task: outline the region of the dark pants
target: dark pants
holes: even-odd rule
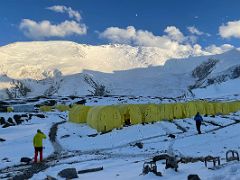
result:
[[[201,130],[200,129],[201,125],[201,121],[196,121],[196,127],[199,135],[200,133],[201,135]]]
[[[37,162],[38,152],[40,153],[40,160],[42,163],[43,157],[43,147],[34,147],[35,151],[34,162]]]

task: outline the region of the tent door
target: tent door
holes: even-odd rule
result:
[[[124,126],[130,126],[131,125],[130,114],[128,110],[126,114],[124,114]]]

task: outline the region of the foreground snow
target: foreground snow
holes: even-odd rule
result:
[[[76,154],[66,159],[60,159],[51,167],[35,175],[30,179],[43,179],[48,175],[59,178],[57,175],[60,170],[71,167],[79,170],[103,166],[104,170],[99,172],[83,174],[79,174],[79,179],[95,179],[101,177],[101,179],[152,179],[159,178],[151,173],[145,176],[141,175],[143,163],[156,155],[167,152],[172,152],[181,157],[201,157],[210,155],[221,157],[221,162],[225,163],[225,152],[230,149],[240,150],[239,138],[240,132],[239,133],[240,124],[235,122],[239,114],[223,117],[204,117],[204,124],[202,127],[203,134],[197,136],[194,124],[192,119],[177,120],[173,123],[164,121],[151,124],[130,126],[101,135],[86,125],[82,125],[70,123],[66,123],[59,125],[57,139],[66,153]],[[10,162],[1,161],[1,168],[19,163],[20,158],[24,156],[33,157],[32,138],[38,128],[42,129],[47,135],[52,124],[63,120],[59,117],[59,113],[47,113],[47,119],[41,119],[35,118],[28,123],[17,126],[4,129],[0,128],[1,137],[6,139],[6,142],[1,143],[0,157],[8,158]],[[165,171],[163,160],[158,163],[158,170],[162,172],[163,176],[161,179],[187,179],[188,174],[198,174],[203,179],[239,179],[240,165],[238,162],[232,163],[218,170],[213,171],[206,168],[202,162],[191,163],[187,164],[179,163],[179,173],[169,169]],[[45,143],[45,157],[54,151],[51,144],[48,139]],[[141,149],[134,145],[137,141],[143,143],[143,148]],[[167,134],[175,134],[177,139],[171,139]],[[185,133],[177,127],[176,124],[187,130]],[[219,124],[217,127],[211,123]],[[224,127],[219,129],[220,125]],[[5,114],[6,117],[10,114]]]

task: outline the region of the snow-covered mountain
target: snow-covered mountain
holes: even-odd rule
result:
[[[71,42],[57,41],[49,41],[47,42],[34,42],[16,43],[0,47],[0,99],[27,96],[50,95],[85,95],[89,94],[102,95],[106,94],[156,96],[172,97],[183,96],[189,96],[204,97],[211,94],[207,93],[209,88],[214,96],[221,89],[221,95],[234,94],[239,94],[237,88],[231,83],[231,91],[225,90],[229,83],[228,82],[234,82],[239,79],[240,63],[240,52],[235,49],[219,55],[213,55],[193,57],[185,57],[188,55],[179,53],[177,59],[170,59],[174,56],[158,48],[148,47],[133,47],[126,45],[112,45],[92,46],[79,44]]]

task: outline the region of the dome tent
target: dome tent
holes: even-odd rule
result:
[[[217,115],[223,114],[223,110],[222,103],[220,102],[214,102],[213,104],[216,116]]]
[[[66,105],[60,104],[56,105],[55,108],[61,112],[68,111],[69,111],[70,107]]]
[[[69,114],[69,121],[77,123],[86,123],[87,119],[87,115],[90,108],[91,108],[90,106],[78,105],[74,105],[76,106],[72,106],[74,107],[70,109]]]
[[[140,108],[139,109],[138,105],[128,104],[124,105],[120,105],[116,106],[119,110],[121,115],[121,119],[122,125],[129,123],[132,124],[138,124],[142,123],[142,116]]]
[[[216,113],[215,112],[214,103],[210,102],[206,102],[205,106],[206,114],[209,115],[215,115]]]
[[[119,128],[122,127],[122,122],[121,115],[117,107],[115,106],[95,106],[97,107],[92,107],[89,111],[87,117],[87,124],[91,127],[95,129],[99,132],[106,132],[111,130],[115,128]]]
[[[153,104],[141,104],[143,105],[139,105],[140,111],[141,109],[142,117],[142,122],[146,123],[159,121],[160,120],[159,117],[159,110],[157,105]]]
[[[43,112],[51,112],[52,111],[54,107],[52,106],[47,106],[43,105],[45,106],[40,106],[39,110]]]
[[[194,101],[194,103],[196,107],[197,112],[198,112],[203,115],[206,114],[206,110],[205,105],[206,107],[206,101],[202,101],[198,100],[200,101]]]
[[[190,102],[184,103],[184,109],[186,117],[186,118],[190,118],[196,115],[197,111],[197,108],[195,102],[191,101]]]
[[[173,105],[172,103],[173,109],[173,118],[176,119],[180,119],[185,118],[184,104],[182,103],[174,103]]]

